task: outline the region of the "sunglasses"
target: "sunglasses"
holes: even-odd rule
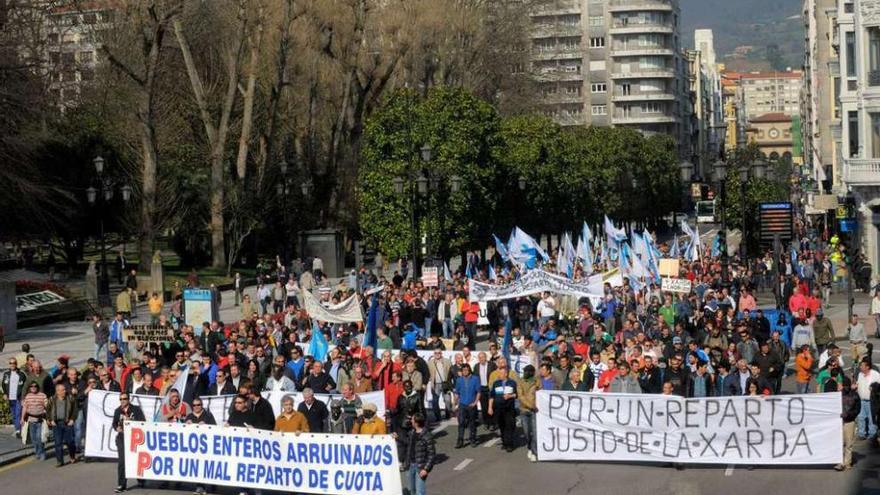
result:
[[[122,401],[129,401],[129,399],[127,398],[120,397],[119,400]]]
[[[193,407],[202,407],[202,404],[200,403],[193,403]]]

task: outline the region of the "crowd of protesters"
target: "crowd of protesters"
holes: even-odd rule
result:
[[[626,277],[617,288],[606,283],[600,302],[548,293],[489,303],[483,316],[479,303],[469,301],[464,269],[432,288],[413,278],[404,262],[386,278],[383,267],[364,267],[331,284],[317,259],[299,267],[261,263],[256,291],[245,295],[240,276],[236,276],[234,304],[240,308],[240,318],[230,322],[215,320],[197,325],[183,324],[174,308],[167,314],[160,305],[150,304],[152,324],[173,329],[173,338],[159,345],[125,341],[123,331],[129,315],[120,310],[110,321],[94,316],[95,354],[80,371],[69,366],[65,355],[48,371],[25,349],[2,375],[2,391],[12,405],[16,433],[26,429],[39,458],[44,458],[41,427],[53,429],[57,465],[64,465],[64,447],[72,463],[83,450],[88,393],[96,389],[121,392],[114,428],[144,415],[128,403],[131,394],[172,397],[162,408],[160,421],[216,424],[201,398],[216,395],[236,395],[226,424],[278,431],[393,435],[397,439],[404,484],[412,493],[425,493],[425,482],[437,459],[429,423],[457,418],[457,448],[478,445],[478,427],[500,438],[502,448],[510,452],[524,445],[527,458],[536,462],[536,391],[551,390],[660,394],[699,397],[842,391],[845,457],[838,470],[851,468],[854,438],[876,438],[880,384],[861,319],[855,314],[845,329],[836,329],[825,313],[841,267],[833,260],[840,246],[804,234],[792,252],[767,254],[744,263],[733,259],[725,274],[720,260],[708,250],[696,261],[681,260],[680,276],[693,284],[689,294],[667,294],[649,280],[634,287]],[[363,324],[330,324],[312,321],[302,306],[301,291],[310,290],[328,307],[356,294],[366,315],[375,300],[379,322],[375,347],[366,344]],[[498,256],[485,260],[470,252],[467,271],[475,278],[487,279],[490,265],[502,272]],[[282,414],[276,417],[261,391],[302,392],[299,404],[289,395],[282,400]],[[360,393],[383,391],[386,416],[378,417],[376,404],[362,402]],[[308,350],[317,330],[331,346],[318,360]],[[188,375],[184,394],[172,389],[182,368]],[[771,320],[758,306],[757,297],[777,307]],[[490,282],[504,285],[518,276],[514,268]],[[793,374],[796,388],[783,391],[783,379]],[[335,394],[329,405],[315,399],[315,394]],[[120,471],[118,492],[127,489],[124,474]],[[584,270],[578,265],[573,278],[581,278]],[[363,296],[370,290],[379,290],[375,298]],[[844,332],[849,345],[837,345]]]

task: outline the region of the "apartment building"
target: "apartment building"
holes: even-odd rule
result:
[[[840,188],[840,165],[842,156],[837,145],[841,136],[840,112],[837,100],[840,95],[841,80],[839,55],[840,41],[838,34],[838,0],[807,0],[804,4],[803,14],[805,29],[805,55],[801,98],[802,138],[804,147],[803,160],[806,174],[814,179],[813,192],[831,192]],[[854,50],[854,33],[850,31],[845,37],[845,49]],[[852,26],[851,11],[843,22]],[[855,66],[851,65],[848,70],[854,78]]]
[[[68,4],[55,7],[47,11],[44,23],[47,63],[47,75],[50,81],[49,91],[57,105],[63,110],[77,101],[81,94],[84,85],[95,79],[95,72],[99,59],[99,40],[101,31],[107,29],[113,21],[114,12],[103,3],[93,2],[71,2]]]
[[[800,97],[803,75],[802,71],[787,70],[778,71],[739,73],[733,76],[738,79],[743,90],[746,117],[750,119],[770,113],[783,113],[789,115],[798,115],[800,111]]]
[[[680,46],[678,0],[538,0],[533,4],[531,12],[532,70],[540,85],[541,106],[544,113],[562,125],[626,126],[634,128],[647,135],[661,133],[673,136],[680,145],[679,152],[683,159],[690,159],[693,152],[689,143],[689,108],[687,72],[687,62]]]
[[[839,45],[839,93],[840,137],[835,144],[840,150],[843,163],[838,191],[842,194],[848,192],[854,196],[858,207],[859,221],[862,249],[873,267],[876,277],[880,263],[880,0],[838,0],[836,19],[836,40]]]

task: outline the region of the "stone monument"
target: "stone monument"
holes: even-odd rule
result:
[[[95,261],[90,261],[85,276],[85,296],[87,301],[95,306],[96,308],[99,307],[98,290],[98,282],[96,265]]]

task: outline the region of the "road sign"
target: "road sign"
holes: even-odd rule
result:
[[[857,219],[839,219],[840,232],[855,232],[857,228]]]
[[[760,232],[760,241],[762,245],[771,245],[777,234],[782,242],[790,241],[793,237],[793,208],[791,202],[777,202],[775,203],[760,203],[759,208]]]

